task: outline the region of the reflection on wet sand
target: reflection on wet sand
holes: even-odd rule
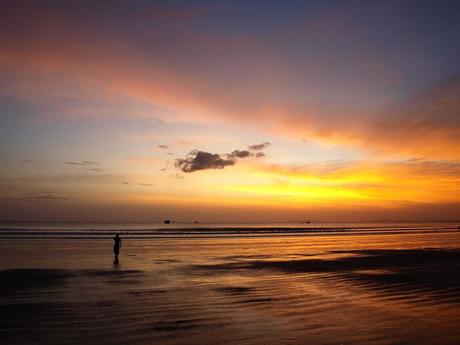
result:
[[[242,261],[240,257],[234,262],[211,265],[198,265],[191,268],[198,269],[222,271],[227,272],[233,270],[259,270],[268,269],[281,271],[285,273],[331,273],[330,278],[337,279],[390,294],[392,290],[404,291],[408,293],[431,292],[433,296],[447,299],[451,302],[460,303],[460,250],[431,249],[393,250],[381,250],[374,250],[336,251],[332,252],[339,254],[348,254],[348,256],[334,259],[318,259],[312,258],[301,260],[252,260]]]

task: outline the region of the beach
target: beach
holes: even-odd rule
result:
[[[114,266],[111,235],[104,238],[41,236],[22,238],[4,235],[0,242],[0,309],[1,313],[0,338],[3,344],[321,344],[459,344],[460,337],[460,232],[452,228],[448,230],[414,231],[338,232],[302,233],[287,237],[284,232],[260,236],[200,236],[144,238],[126,235],[123,239],[119,264]]]
[[[336,1],[126,0],[106,1],[0,0],[0,345],[460,345],[460,1]]]

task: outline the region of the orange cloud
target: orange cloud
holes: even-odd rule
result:
[[[300,204],[357,205],[362,204],[393,208],[412,203],[454,203],[459,202],[460,188],[460,161],[397,161],[393,162],[371,161],[362,162],[342,161],[312,164],[306,166],[290,167],[273,165],[269,166],[257,166],[253,168],[259,182],[234,186],[237,191],[247,193],[254,196],[272,196],[272,198]]]
[[[443,159],[460,159],[460,75],[453,75],[448,78],[417,94],[408,99],[384,108],[378,112],[360,113],[352,113],[345,115],[332,116],[325,121],[319,115],[317,120],[314,116],[307,120],[300,116],[290,116],[280,117],[272,130],[300,137],[312,138],[340,145],[345,145],[362,149],[378,155],[421,157]]]

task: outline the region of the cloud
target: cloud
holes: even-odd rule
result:
[[[235,150],[226,156],[232,159],[235,158],[246,158],[252,155],[251,152],[250,152],[246,150]]]
[[[383,105],[365,111],[349,110],[347,115],[332,113],[327,116],[318,112],[311,117],[297,116],[294,109],[274,125],[273,132],[293,137],[307,137],[313,141],[322,141],[358,149],[386,157],[401,156],[408,156],[423,157],[436,160],[443,159],[460,159],[460,74],[451,74],[441,80],[403,98],[397,102],[387,102]]]
[[[272,200],[289,201],[299,204],[333,205],[341,207],[356,206],[363,203],[372,206],[392,208],[396,212],[409,203],[429,204],[446,203],[458,203],[460,180],[460,161],[432,161],[407,159],[391,161],[383,160],[341,160],[317,162],[301,165],[284,164],[280,165],[272,165],[262,162],[248,166],[259,176],[255,181],[243,181],[232,188],[236,190],[261,199],[264,195]]]
[[[41,192],[37,192],[25,193],[20,195],[9,197],[7,199],[12,201],[27,202],[31,202],[33,203],[38,202],[44,200],[50,201],[69,200],[70,198],[59,195],[53,192],[47,191],[43,191]]]
[[[254,157],[258,158],[266,156],[265,153],[261,152],[250,152],[253,151],[259,151],[263,150],[267,148],[271,145],[270,142],[265,142],[260,144],[256,144],[248,146],[248,150],[235,150],[229,154],[227,154],[228,157],[232,159]]]
[[[148,183],[139,183],[139,185],[143,186],[152,187],[155,185]]]
[[[159,148],[164,149],[170,148],[166,145],[161,144],[156,146]]]
[[[100,163],[93,161],[89,161],[85,160],[83,161],[78,162],[72,161],[67,161],[63,163],[70,165],[84,166],[87,166],[96,165]]]
[[[397,56],[380,59],[381,50],[372,48],[371,42],[387,42],[377,39],[359,41],[361,29],[348,22],[351,9],[343,6],[331,11],[333,20],[326,14],[318,18],[307,16],[300,31],[292,27],[283,33],[254,30],[263,33],[263,37],[251,34],[241,36],[219,32],[206,33],[190,26],[185,30],[176,22],[201,15],[200,7],[159,5],[150,10],[137,6],[121,11],[106,6],[64,11],[62,7],[39,4],[24,10],[22,6],[4,6],[1,16],[5,25],[1,34],[3,50],[0,58],[5,71],[14,76],[5,88],[19,97],[31,97],[44,104],[41,95],[45,92],[55,97],[49,88],[66,90],[62,83],[51,78],[45,83],[38,82],[42,75],[51,76],[62,73],[81,83],[80,93],[94,83],[114,98],[120,96],[145,101],[168,110],[162,115],[165,120],[191,123],[222,122],[271,131],[276,134],[301,137],[308,135],[314,140],[331,141],[363,148],[395,152],[408,152],[433,158],[459,156],[459,139],[458,94],[454,81],[449,82],[452,92],[441,86],[449,100],[440,96],[426,107],[422,96],[415,101],[421,106],[414,107],[401,104],[373,115],[374,109],[400,96],[395,90],[408,91],[404,84],[413,84],[408,77],[419,80],[412,63],[421,54],[414,41],[409,51],[400,49],[387,51],[403,55],[408,68],[394,67]],[[101,23],[112,25],[110,32],[121,38],[114,45],[100,28]],[[153,22],[163,25],[177,23],[166,30],[148,25]],[[354,49],[342,53],[343,42],[349,42]],[[308,59],[303,54],[302,46],[309,46]],[[147,25],[130,25],[132,18]],[[451,53],[452,46],[446,42],[444,48]],[[76,23],[86,22],[85,31]],[[148,45],[157,47],[149,55]],[[266,37],[270,37],[272,45],[265,44]],[[208,62],[206,66],[200,63],[204,57]],[[103,112],[104,107],[97,107],[96,112]],[[305,44],[298,45],[300,36]],[[187,60],[182,54],[187,50]],[[330,44],[324,45],[325,38]]]
[[[222,169],[227,166],[231,166],[235,165],[238,159],[242,159],[250,157],[256,157],[258,158],[266,155],[262,152],[253,153],[247,150],[238,150],[238,149],[226,154],[215,154],[203,151],[195,150],[188,153],[186,159],[176,159],[175,166],[184,172],[189,173],[199,170],[212,169]],[[269,146],[271,144],[267,142],[261,144],[248,146],[254,150],[261,150]]]
[[[270,142],[264,142],[264,143],[252,145],[248,147],[249,150],[256,151],[262,150],[269,147],[271,145]]]
[[[114,44],[100,27],[101,22],[95,13],[103,8],[86,8],[82,11],[63,10],[54,6],[37,5],[27,10],[28,16],[24,15],[21,6],[8,6],[1,15],[7,25],[2,35],[4,50],[1,57],[10,71],[14,68],[18,80],[15,95],[34,94],[38,90],[49,90],[50,83],[60,90],[61,83],[50,78],[45,88],[37,80],[42,74],[54,76],[61,73],[74,79],[84,91],[91,85],[95,85],[116,100],[121,94],[129,98],[145,101],[168,110],[159,116],[168,121],[184,121],[188,123],[245,123],[262,130],[270,129],[289,116],[300,116],[306,127],[311,123],[310,118],[315,116],[313,101],[315,94],[306,94],[305,90],[321,90],[320,94],[325,94],[320,78],[325,73],[314,64],[304,67],[304,73],[298,73],[299,68],[291,60],[292,53],[282,57],[283,50],[276,45],[270,48],[251,34],[227,34],[217,32],[207,33],[195,28],[163,30],[148,25],[153,21],[149,15],[151,11],[135,7],[120,12],[110,9],[99,15],[114,25],[115,34],[121,38]],[[153,11],[155,18],[186,17],[196,12],[188,7],[159,6]],[[129,23],[128,17],[140,23],[144,20],[146,25],[123,27]],[[285,39],[275,34],[277,43],[284,47]],[[74,21],[88,23],[85,31]],[[209,62],[206,67],[200,63],[204,57]],[[187,60],[183,61],[183,51],[189,52]],[[295,91],[277,85],[291,85]],[[23,81],[24,70],[28,70],[27,80]],[[147,46],[158,47],[150,53]],[[308,75],[308,80],[302,79],[298,75]],[[41,97],[34,97],[36,102],[43,102]],[[35,90],[27,92],[20,92],[23,88]],[[327,81],[326,85],[341,85]],[[106,107],[102,107],[95,112],[100,113]],[[353,75],[354,80],[361,75]],[[328,97],[327,104],[332,103]]]
[[[380,112],[376,120],[365,133],[362,144],[368,144],[383,151],[393,151],[426,156],[447,158],[460,158],[460,73],[449,77],[421,92],[403,101],[387,107]]]
[[[5,49],[0,58],[7,67],[10,63],[18,76],[17,85],[8,85],[8,90],[15,86],[15,95],[34,94],[35,101],[47,103],[39,96],[52,85],[55,89],[68,90],[61,81],[48,78],[45,88],[38,80],[42,74],[52,76],[59,74],[69,75],[84,92],[82,100],[88,99],[92,92],[86,92],[90,85],[96,85],[107,94],[107,98],[119,99],[120,95],[139,101],[143,101],[168,110],[159,115],[166,121],[184,121],[188,123],[229,123],[247,124],[265,130],[293,122],[298,119],[304,132],[324,119],[313,104],[314,94],[305,94],[303,89],[324,91],[319,77],[313,76],[325,74],[314,63],[310,66],[304,66],[304,73],[300,73],[290,59],[291,53],[283,57],[276,45],[268,51],[264,44],[253,44],[255,39],[252,35],[236,36],[217,33],[210,34],[191,28],[184,30],[154,30],[148,33],[135,31],[148,25],[123,27],[120,23],[129,23],[128,17],[140,22],[174,21],[199,15],[204,10],[199,7],[157,5],[153,10],[134,8],[119,13],[107,8],[111,15],[122,15],[123,21],[113,16],[117,36],[122,38],[114,45],[104,34],[105,30],[98,30],[101,21],[93,20],[93,12],[101,9],[77,11],[79,20],[88,24],[86,30],[82,30],[75,22],[75,11],[63,11],[61,7],[37,5],[28,10],[28,15],[23,15],[21,7],[8,6],[2,16],[7,24],[2,37]],[[86,101],[84,105],[96,113],[104,112],[105,107],[95,107]],[[205,67],[198,67],[204,56],[210,63]],[[156,47],[154,55],[143,48],[151,45]],[[292,85],[298,92],[273,85]],[[264,143],[248,148],[256,151],[264,148]],[[183,61],[183,51],[189,52],[187,61]],[[23,80],[24,70],[28,70],[27,80]],[[308,80],[301,79],[298,75],[309,75]],[[99,13],[108,21],[107,13]],[[281,45],[285,41],[276,36]],[[328,82],[324,85],[340,85]],[[354,80],[361,75],[353,75]],[[79,105],[66,105],[72,108]]]
[[[184,172],[189,173],[200,170],[211,169],[222,169],[227,166],[231,166],[235,164],[235,160],[230,158],[222,158],[219,154],[215,154],[203,151],[194,150],[189,153],[185,159],[176,159],[175,166],[180,169]]]

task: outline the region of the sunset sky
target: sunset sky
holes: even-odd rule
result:
[[[0,220],[153,221],[169,218],[181,221],[238,221],[451,220],[460,219],[460,1],[36,1],[0,1]]]

